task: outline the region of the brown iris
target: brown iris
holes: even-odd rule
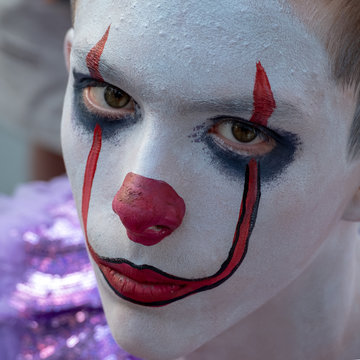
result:
[[[117,88],[112,86],[107,86],[105,89],[104,94],[104,98],[106,102],[110,107],[115,108],[122,108],[124,107],[130,102],[131,98],[129,95]]]
[[[252,141],[258,136],[256,130],[246,126],[242,124],[237,123],[232,125],[232,133],[235,138],[239,141],[244,143],[248,143]]]

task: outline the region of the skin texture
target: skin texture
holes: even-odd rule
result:
[[[121,221],[127,229],[127,235],[131,240],[146,246],[152,246],[157,244],[174,231],[181,225],[185,212],[186,207],[183,200],[170,185],[165,182],[147,178],[133,173],[128,173],[120,189],[114,198],[112,205],[114,212],[118,214]]]
[[[219,270],[214,275],[198,279],[186,279],[165,273],[160,269],[145,264],[137,265],[125,259],[117,258],[107,258],[97,254],[89,242],[87,232],[87,219],[92,187],[102,143],[102,128],[97,124],[94,130],[93,144],[88,157],[84,179],[82,201],[82,214],[86,237],[91,256],[97,264],[108,284],[117,295],[124,299],[140,305],[151,306],[163,306],[198,292],[212,289],[218,286],[228,279],[240,265],[245,257],[250,236],[255,223],[260,197],[260,175],[259,162],[252,158],[247,165],[243,197],[232,246],[226,259]],[[185,203],[172,187],[165,182],[147,178],[133,173],[127,174],[121,187],[115,196],[112,205],[114,211],[119,217],[126,229],[128,238],[137,243],[147,246],[155,245],[168,236],[181,225],[185,212]],[[276,106],[268,79],[265,71],[259,61],[257,69],[253,94],[254,100],[254,110],[250,122],[265,127]],[[103,81],[99,68],[100,59],[108,37],[110,26],[107,31],[87,56],[87,65],[91,76]],[[216,130],[211,132],[216,136]],[[122,277],[115,276],[115,272]]]
[[[83,187],[82,215],[86,239],[91,257],[95,261],[111,289],[121,298],[139,305],[150,306],[164,306],[198,292],[212,289],[220,285],[230,277],[243,261],[247,250],[249,238],[256,220],[256,216],[260,198],[260,187],[259,166],[255,159],[250,160],[246,170],[244,192],[232,246],[226,259],[219,270],[214,275],[198,279],[187,279],[168,274],[155,267],[144,264],[139,266],[125,259],[101,257],[93,248],[89,242],[87,230],[87,219],[93,181],[101,148],[102,131],[98,124],[94,131],[93,143],[87,161]],[[163,188],[165,188],[167,193],[166,202],[167,208],[173,207],[174,203],[180,207],[182,217],[184,213],[184,203],[169,185],[164,182],[146,178],[130,173],[126,177],[120,190],[115,196],[113,203],[113,210],[119,215],[122,222],[127,229],[127,234],[130,240],[148,246],[154,245],[163,239],[163,234],[159,233],[155,242],[153,231],[146,230],[141,236],[137,233],[129,233],[129,224],[136,227],[149,217],[143,214],[149,212],[152,222],[154,218],[161,221],[162,209],[157,208],[157,197],[161,197]],[[151,184],[151,194],[146,194],[143,183]],[[167,225],[171,222],[172,209],[168,209]],[[136,190],[133,185],[128,189],[129,177],[137,186]],[[114,276],[114,272],[119,273],[121,278]],[[121,192],[125,188],[125,197]],[[143,206],[144,202],[147,206]]]
[[[357,225],[343,220],[343,215],[349,220],[356,212],[360,173],[359,163],[347,161],[346,145],[356,105],[354,96],[336,85],[329,72],[328,57],[321,44],[291,12],[288,7],[276,1],[228,1],[224,4],[201,2],[154,1],[146,3],[103,1],[99,3],[82,0],[78,2],[74,33],[70,30],[66,41],[72,48],[69,64],[70,77],[64,106],[62,138],[65,161],[79,212],[88,204],[84,221],[88,242],[96,254],[107,259],[126,259],[139,266],[146,264],[178,277],[190,279],[205,278],[216,272],[227,257],[231,246],[246,178],[246,166],[251,158],[260,164],[261,199],[245,260],[230,278],[215,288],[197,293],[161,307],[151,307],[132,303],[119,297],[109,286],[95,262],[94,267],[106,315],[114,337],[125,349],[147,359],[173,359],[182,356],[192,359],[286,358],[339,359],[359,356],[360,346],[352,335],[358,328],[356,316],[358,300]],[[167,183],[184,200],[186,210],[181,226],[152,247],[129,240],[126,228],[111,205],[128,173]],[[266,71],[273,98],[268,95],[269,120],[251,122],[256,115],[257,103],[255,95],[258,61]],[[129,94],[136,101],[119,110],[109,109],[97,95],[103,86],[98,80],[112,84]],[[84,185],[85,169],[97,126],[101,129],[102,141],[91,185]],[[256,128],[256,141],[241,144],[230,135],[233,124]],[[98,63],[86,58],[105,33],[107,38]]]

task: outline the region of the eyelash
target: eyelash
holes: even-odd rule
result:
[[[249,122],[241,118],[235,117],[227,117],[222,116],[213,118],[214,124],[209,129],[206,134],[210,139],[211,142],[223,150],[231,152],[240,156],[262,156],[271,152],[277,145],[276,135],[269,129]],[[234,127],[238,127],[242,130],[248,131],[255,135],[255,139],[248,141],[241,141],[235,138],[234,131]],[[221,130],[226,133],[227,136],[221,134]],[[231,125],[231,131],[229,128]]]
[[[242,118],[227,116],[219,116],[211,119],[215,123],[207,131],[206,136],[211,138],[211,143],[225,151],[231,152],[235,155],[244,157],[255,156],[262,156],[270,152],[276,146],[277,142],[274,138],[274,134],[269,129],[250,123]],[[129,94],[132,107],[131,109],[123,108],[114,108],[109,105],[100,106],[90,99],[89,91],[93,88],[101,88],[105,89],[108,87],[118,90],[125,94],[122,90],[110,84],[74,73],[75,82],[74,83],[74,89],[80,94],[79,99],[82,105],[89,113],[107,123],[114,123],[118,120],[123,119],[135,118],[135,112],[139,109],[137,104]],[[234,126],[253,132],[256,136],[253,140],[246,142],[241,142],[234,137],[230,139],[231,135],[229,129],[230,125],[233,133]],[[223,135],[224,129],[228,136]],[[109,108],[105,109],[106,106]]]
[[[90,113],[96,116],[100,119],[110,122],[130,117],[135,117],[135,113],[137,113],[139,109],[138,105],[133,98],[129,96],[132,107],[131,109],[126,108],[127,105],[122,108],[116,108],[109,105],[107,109],[105,109],[106,104],[104,99],[104,106],[103,107],[95,103],[95,101],[91,101],[91,96],[90,89],[97,89],[101,88],[105,90],[109,88],[121,91],[124,94],[129,95],[123,91],[115,86],[92,78],[85,77],[79,74],[74,73],[74,77],[75,78],[74,85],[74,90],[78,93],[78,97],[82,106]]]
[[[243,177],[246,165],[251,157],[257,158],[261,167],[261,174],[262,178],[265,182],[274,180],[294,159],[296,151],[301,148],[301,140],[296,134],[288,132],[282,129],[276,129],[276,131],[266,127],[251,123],[245,119],[233,116],[216,116],[207,120],[207,125],[197,126],[189,137],[196,143],[200,143],[205,144],[208,150],[211,161],[219,170],[223,174],[236,179]],[[92,112],[86,105],[83,100],[83,92],[85,88],[92,86],[98,86],[105,87],[107,83],[98,81],[88,77],[88,75],[74,72],[74,91],[73,95],[74,117],[75,124],[84,129],[87,133],[92,134],[96,125],[100,125],[103,130],[103,140],[112,141],[116,143],[117,135],[139,123],[142,119],[142,113],[139,105],[135,104],[135,114],[123,116],[118,122],[119,117],[109,117],[102,114]],[[264,138],[273,141],[274,146],[272,150],[262,155],[256,155],[237,150],[238,151],[234,151],[223,143],[221,144],[215,139],[213,131],[218,129],[219,125],[226,122],[229,124],[238,123],[253,127],[257,134],[261,134]]]

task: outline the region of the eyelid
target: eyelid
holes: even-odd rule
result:
[[[115,86],[113,85],[108,83],[97,79],[92,78],[88,75],[86,74],[78,73],[74,71],[73,73],[74,83],[73,85],[75,89],[79,89],[80,90],[84,89],[88,87],[96,87]]]
[[[102,88],[111,87],[119,89],[121,92],[126,93],[126,92],[116,86],[100,80],[92,78],[87,74],[78,73],[73,71],[74,79],[73,85],[75,92],[79,93],[80,97],[81,105],[87,111],[98,117],[107,121],[108,122],[112,122],[135,116],[138,111],[138,106],[134,98],[129,95],[131,100],[132,108],[113,108],[110,106],[103,106],[91,100],[89,93],[92,88]]]
[[[281,135],[284,131],[284,129],[279,129],[275,127],[270,128],[269,126],[265,126],[255,123],[251,122],[248,120],[244,118],[232,115],[226,116],[228,115],[218,115],[220,116],[216,116],[209,119],[213,124],[213,126],[220,122],[225,120],[229,120],[234,119],[232,120],[240,122],[246,125],[252,127],[260,132],[264,133],[267,136],[275,140],[277,143],[285,145],[287,144],[287,140]]]
[[[93,78],[88,74],[79,73],[74,70],[73,73],[74,82],[73,83],[73,87],[80,90],[84,89],[88,87],[107,87],[107,86],[119,89],[122,92],[127,94],[137,103],[138,103],[132,95],[126,90],[124,88],[114,84],[107,82],[106,81]]]
[[[232,124],[239,123],[240,123],[244,125],[244,127],[248,127],[254,129],[258,136],[260,136],[268,138],[274,138],[274,137],[272,133],[274,132],[265,127],[248,121],[242,118],[231,116],[220,116],[210,119],[215,123],[209,128],[208,132],[209,134],[214,133],[213,129],[227,122],[234,123]]]
[[[257,136],[269,138],[272,137],[268,135],[263,131],[256,126],[255,126],[251,123],[243,121],[241,121],[229,118],[230,119],[225,119],[222,121],[220,121],[218,122],[209,129],[209,133],[213,133],[213,129],[218,128],[223,125],[227,123],[229,123],[233,125],[239,124],[240,123],[244,128],[248,128],[253,130],[256,134]]]
[[[214,126],[223,122],[228,121],[238,122],[255,129],[257,131],[261,132],[270,137],[278,137],[278,136],[274,131],[269,128],[256,123],[251,122],[248,120],[244,118],[236,116],[230,115],[229,116],[225,115],[219,115],[221,116],[216,116],[211,118],[210,121],[212,121]]]
[[[213,141],[219,147],[234,154],[238,154],[240,156],[263,156],[268,154],[276,147],[278,142],[272,134],[271,130],[262,126],[250,122],[242,118],[231,116],[218,116],[211,119],[214,123],[208,130],[208,136],[213,139]],[[226,135],[220,131],[222,125],[226,125],[227,123],[230,127],[233,124],[243,124],[244,127],[253,129],[256,134],[255,139],[249,142],[242,142],[238,140],[232,134],[233,139]]]

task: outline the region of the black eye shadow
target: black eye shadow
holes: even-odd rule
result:
[[[222,173],[235,179],[244,176],[244,172],[250,159],[256,159],[259,163],[261,167],[261,180],[266,182],[275,180],[294,159],[295,153],[300,144],[301,144],[298,136],[292,133],[281,130],[277,130],[276,133],[271,130],[267,129],[262,132],[275,140],[275,146],[268,154],[257,156],[251,156],[241,155],[226,149],[218,145],[208,130],[202,133],[201,138],[202,142],[205,143],[210,151],[211,161],[218,169]]]
[[[102,137],[104,141],[112,138],[117,135],[119,131],[123,131],[141,120],[141,111],[139,106],[135,102],[135,109],[134,114],[130,114],[117,118],[104,116],[90,111],[83,102],[83,93],[84,89],[90,86],[96,87],[97,86],[104,86],[108,84],[102,83],[96,80],[89,78],[88,75],[84,75],[74,72],[73,101],[72,105],[74,113],[73,120],[75,125],[88,133],[93,134],[96,125],[98,124],[102,129]]]

